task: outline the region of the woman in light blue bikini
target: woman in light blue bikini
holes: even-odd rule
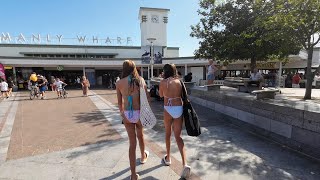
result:
[[[187,178],[190,176],[191,170],[190,166],[188,166],[186,160],[186,156],[183,139],[181,137],[181,133],[183,121],[182,117],[183,111],[183,103],[181,98],[182,92],[182,87],[181,83],[176,74],[177,72],[176,68],[174,64],[166,64],[163,69],[164,75],[164,79],[160,83],[159,87],[159,91],[160,97],[164,97],[164,122],[166,133],[165,142],[166,140],[166,149],[167,153],[163,159],[164,163],[169,166],[171,163],[170,151],[171,139],[171,134],[172,128],[182,158],[183,170],[181,176],[183,178]]]
[[[130,60],[125,60],[123,66],[122,79],[117,82],[116,85],[118,104],[121,115],[123,119],[124,124],[128,134],[130,146],[129,147],[129,156],[131,172],[131,179],[135,180],[139,178],[139,176],[136,172],[136,138],[138,138],[141,154],[140,164],[145,164],[149,156],[149,152],[145,150],[145,145],[143,133],[143,129],[142,125],[140,121],[140,102],[139,87],[140,83],[145,83],[143,78],[139,76],[134,62]]]

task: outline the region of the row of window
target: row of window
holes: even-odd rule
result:
[[[114,55],[83,55],[67,54],[24,54],[25,57],[30,57],[47,58],[113,58],[116,56]]]

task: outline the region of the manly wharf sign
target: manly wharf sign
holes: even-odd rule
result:
[[[74,37],[64,37],[63,35],[59,34],[44,34],[46,35],[38,34],[30,34],[26,35],[22,33],[21,33],[17,35],[13,35],[7,32],[2,32],[0,38],[0,44],[68,44],[73,45],[77,44],[86,45],[131,45],[132,41],[131,37],[115,37],[111,38],[107,36],[105,37],[92,36],[82,35],[77,35]]]

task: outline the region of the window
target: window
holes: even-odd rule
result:
[[[47,55],[46,54],[42,54],[41,57],[47,57]]]
[[[70,58],[75,58],[75,55],[70,55]]]
[[[83,58],[83,56],[82,55],[78,55],[75,57],[79,58]]]
[[[69,56],[65,54],[63,56],[64,58],[68,58]]]
[[[49,55],[50,58],[54,58],[55,56],[52,54]]]
[[[56,57],[59,58],[61,57],[61,54],[57,54]]]

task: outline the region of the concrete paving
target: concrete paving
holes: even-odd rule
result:
[[[59,100],[53,99],[54,95],[50,95],[49,100],[36,100],[32,101],[22,98],[26,93],[20,93],[21,99],[15,99],[17,108],[11,136],[13,138],[6,154],[6,162],[0,162],[0,179],[129,179],[130,172],[128,158],[128,143],[126,132],[120,118],[116,104],[115,91],[106,91],[93,91],[89,97],[79,97],[81,91],[70,91],[71,98]],[[229,117],[204,107],[195,105],[196,110],[200,118],[202,126],[202,135],[198,137],[188,137],[183,130],[183,138],[185,142],[189,164],[192,168],[193,173],[191,179],[320,179],[320,163],[275,143],[239,128],[231,123]],[[157,125],[152,129],[145,130],[147,148],[150,152],[150,157],[147,163],[143,165],[139,164],[139,150],[137,146],[137,170],[142,179],[179,179],[181,170],[181,158],[177,147],[172,137],[172,166],[164,166],[161,160],[165,152],[163,117],[163,102],[153,101],[151,105],[158,119]],[[45,144],[54,147],[58,146],[63,148],[50,151],[32,154],[28,153],[12,152],[12,149],[18,149],[19,145],[25,147],[25,140],[34,149],[47,149],[38,145]],[[32,106],[45,109],[49,123],[43,122],[43,118],[32,113],[28,114]],[[63,118],[58,120],[49,115],[62,109],[57,108],[63,108]],[[74,114],[81,114],[84,120],[80,123]],[[10,128],[10,124],[6,115],[4,128]],[[14,140],[17,134],[23,135],[23,141]],[[12,104],[5,113],[14,111]],[[103,140],[99,139],[101,133],[106,135]],[[51,131],[46,131],[51,127],[55,127]],[[89,113],[96,113],[92,117]],[[91,143],[85,144],[83,140]],[[1,130],[0,137],[4,134]],[[21,127],[22,118],[24,123]],[[26,129],[25,123],[29,124]],[[73,146],[64,145],[69,143]],[[4,106],[2,101],[0,106]],[[4,146],[0,143],[0,147]]]

